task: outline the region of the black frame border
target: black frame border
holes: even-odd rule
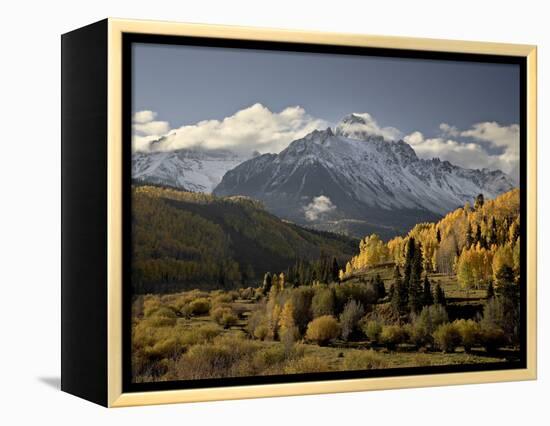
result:
[[[208,388],[250,385],[262,385],[288,383],[404,376],[527,369],[527,363],[527,219],[527,57],[414,50],[316,44],[310,43],[263,41],[251,40],[130,33],[123,33],[122,40],[122,229],[122,381],[122,392],[135,392]],[[520,308],[521,313],[520,348],[520,361],[479,364],[445,365],[441,366],[396,368],[373,370],[243,377],[138,383],[133,383],[131,373],[131,306],[132,292],[130,276],[131,264],[131,143],[132,129],[131,125],[132,105],[132,47],[134,43],[243,49],[345,55],[384,57],[400,59],[414,59],[490,63],[518,65],[520,70],[520,215],[522,222],[520,229],[521,259]]]

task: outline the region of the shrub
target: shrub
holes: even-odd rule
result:
[[[345,306],[340,318],[341,331],[341,335],[344,340],[348,340],[349,337],[355,330],[359,321],[364,314],[364,309],[362,305],[354,300],[350,300]]]
[[[284,347],[281,345],[274,345],[267,348],[261,350],[255,353],[252,359],[252,364],[254,369],[258,372],[264,372],[268,369],[283,363],[287,360],[287,354]]]
[[[143,312],[145,317],[148,317],[150,314],[161,306],[160,300],[160,296],[153,296],[149,295],[144,297],[143,304]]]
[[[454,323],[460,335],[462,344],[466,352],[470,352],[471,348],[478,343],[480,336],[480,328],[479,323],[473,320],[466,320],[462,319],[460,320],[456,320]]]
[[[213,320],[224,327],[224,328],[228,328],[233,325],[237,323],[238,318],[230,307],[223,307],[219,306],[212,310],[210,315]]]
[[[314,319],[315,318],[328,315],[334,315],[334,292],[331,288],[324,286],[326,287],[318,287],[312,299],[311,308]]]
[[[328,315],[324,315],[315,319],[309,323],[306,333],[306,339],[317,342],[321,346],[328,344],[331,340],[335,339],[340,333],[340,327],[336,319],[332,316]]]
[[[384,324],[393,324],[398,323],[399,319],[399,315],[395,313],[395,311],[392,307],[391,303],[384,303],[372,305],[372,311],[365,316],[365,320],[376,320]]]
[[[315,292],[314,288],[307,286],[302,286],[291,290],[290,299],[294,307],[294,317],[295,325],[298,327],[300,335],[303,335],[306,331],[308,323],[313,319],[312,314],[312,300]]]
[[[223,294],[219,294],[212,298],[211,307],[213,308],[219,306],[228,306],[233,300],[233,296],[227,293],[221,293]]]
[[[148,327],[154,328],[165,327],[171,327],[175,325],[177,321],[177,317],[162,316],[152,315],[143,322],[145,325],[146,323]]]
[[[226,347],[222,347],[209,344],[199,344],[191,347],[188,352],[183,355],[179,360],[176,366],[177,372],[179,377],[187,379],[195,379],[210,378],[225,377],[231,366],[236,360],[230,349]]]
[[[316,372],[324,372],[329,370],[329,367],[326,361],[316,356],[306,356],[304,357],[290,360],[284,367],[284,373],[287,374],[313,373]]]
[[[260,309],[252,312],[248,318],[246,328],[250,336],[252,336],[261,340],[264,340],[269,332],[269,329],[267,325],[267,321],[264,313]],[[265,336],[263,332],[258,332],[258,336],[256,330],[260,328],[265,329]]]
[[[403,343],[406,339],[406,334],[404,330],[401,326],[397,325],[386,325],[382,327],[379,339],[382,344],[386,345],[387,349],[394,350],[398,344]]]
[[[168,338],[168,339],[157,341],[152,347],[148,347],[146,350],[147,355],[157,358],[167,358],[172,357],[178,354],[180,350],[180,345],[176,338]]]
[[[255,289],[251,288],[253,287],[247,287],[249,288],[244,288],[240,290],[240,294],[239,295],[241,299],[248,300],[253,299],[255,295]]]
[[[220,326],[221,324],[224,328],[228,328],[238,323],[238,318],[232,311],[228,311],[223,314],[220,320]]]
[[[482,327],[481,329],[479,338],[481,343],[488,353],[495,352],[498,347],[505,345],[507,341],[506,336],[504,332],[501,328],[495,327]]]
[[[199,344],[191,346],[188,351],[179,358],[175,366],[176,372],[179,379],[195,379],[228,377],[253,373],[250,369],[250,361],[253,355],[258,349],[257,343],[232,334],[233,335],[222,335],[215,338],[211,343]]]
[[[362,322],[362,330],[371,342],[375,343],[379,342],[380,335],[383,327],[381,322],[374,320],[369,320]]]
[[[268,327],[264,324],[260,324],[254,329],[253,334],[253,336],[257,339],[261,340],[265,340],[267,337],[269,333],[269,331]]]
[[[220,325],[227,326],[227,319],[234,316],[234,323],[237,322],[237,316],[233,312],[231,308],[223,306],[218,306],[210,311],[210,317]]]
[[[461,339],[458,329],[454,323],[446,323],[441,325],[434,331],[433,336],[435,344],[444,352],[453,352],[460,343]]]
[[[345,355],[343,365],[346,370],[366,370],[370,369],[383,368],[388,366],[388,363],[385,359],[383,355],[379,354],[373,350],[365,350],[363,351],[354,351],[349,353]]]
[[[187,330],[181,335],[180,340],[181,344],[186,346],[190,346],[205,343],[210,341],[216,337],[221,333],[221,329],[215,325],[211,324],[206,324],[199,327],[194,327]]]
[[[189,313],[192,315],[204,315],[208,313],[210,309],[210,303],[208,299],[206,298],[197,298],[189,303],[188,308],[189,306]]]
[[[433,332],[442,324],[448,322],[448,316],[445,308],[441,305],[431,305],[423,308],[419,315],[414,318],[411,328],[411,341],[418,346],[430,343],[433,343]]]
[[[354,300],[359,303],[364,307],[377,302],[378,297],[378,292],[371,283],[367,285],[354,283],[344,283],[346,284],[336,285],[334,289],[335,295],[335,313],[340,314],[349,300]]]

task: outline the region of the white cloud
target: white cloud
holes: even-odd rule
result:
[[[445,123],[440,124],[440,128],[443,132],[443,137],[425,138],[422,133],[417,131],[405,136],[404,140],[411,145],[420,158],[429,158],[438,157],[459,166],[467,168],[479,168],[499,169],[505,172],[517,181],[519,177],[519,126],[515,124],[508,126],[503,126],[495,122],[482,122],[474,125],[468,130],[460,130]],[[448,138],[452,135],[466,140],[467,141]]]
[[[287,147],[289,143],[306,135],[314,130],[328,127],[328,123],[323,120],[314,118],[306,113],[304,109],[298,106],[288,107],[278,113],[271,111],[263,105],[257,103],[249,107],[245,108],[222,120],[204,120],[192,125],[186,125],[168,132],[161,144],[155,146],[155,150],[171,150],[196,147],[211,149],[223,148],[248,153],[255,151],[262,153],[271,152],[278,152]],[[146,149],[143,147],[134,146],[138,149]]]
[[[167,133],[170,129],[169,123],[165,121],[150,121],[152,122],[134,124],[133,126],[134,132],[149,136],[160,135]]]
[[[155,140],[166,134],[170,129],[169,123],[165,121],[156,121],[155,119],[158,113],[148,110],[135,112],[132,118],[132,125],[133,131],[132,144],[134,150],[146,150],[150,143]]]
[[[134,114],[132,120],[135,123],[147,123],[152,121],[156,118],[157,114],[157,113],[150,110],[142,110],[144,111],[139,111],[135,113]]]
[[[414,132],[404,137],[404,141],[410,145],[414,147],[414,146],[422,144],[425,141],[424,136],[421,132],[417,131]]]
[[[308,204],[305,208],[305,216],[308,221],[314,221],[318,219],[323,215],[331,212],[336,210],[336,206],[332,203],[329,197],[323,195],[313,198],[312,202]]]
[[[519,152],[520,129],[518,124],[514,124],[507,126],[503,126],[496,122],[482,122],[474,125],[471,129],[461,132],[461,136],[487,142],[496,147],[501,147],[515,152]]]
[[[394,127],[381,127],[375,119],[368,113],[354,113],[351,115],[358,119],[342,122],[337,126],[336,130],[345,135],[352,138],[356,135],[360,138],[365,134],[377,136],[381,136],[387,140],[397,140],[402,136],[402,132]]]
[[[460,133],[457,127],[449,125],[450,124],[445,123],[441,123],[439,127],[441,131],[442,131],[444,135],[452,137],[458,137]]]

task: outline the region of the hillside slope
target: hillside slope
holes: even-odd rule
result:
[[[345,236],[310,230],[282,221],[264,210],[260,203],[244,197],[220,197],[149,186],[137,186],[133,188],[132,209],[132,226],[133,250],[132,281],[137,292],[162,292],[179,290],[187,288],[229,288],[258,284],[266,271],[283,271],[299,259],[310,261],[316,260],[322,253],[335,258],[343,265],[355,252],[358,242]]]

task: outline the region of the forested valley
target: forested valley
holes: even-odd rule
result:
[[[487,201],[482,195],[448,214],[437,223],[419,223],[406,235],[385,242],[374,234],[357,241],[346,237],[304,229],[266,213],[256,201],[241,197],[221,198],[154,187],[135,187],[133,198],[133,281],[136,290],[132,307],[132,378],[137,382],[357,370],[444,365],[516,362],[520,355],[521,334],[520,307],[521,269],[519,190],[514,190]]]

